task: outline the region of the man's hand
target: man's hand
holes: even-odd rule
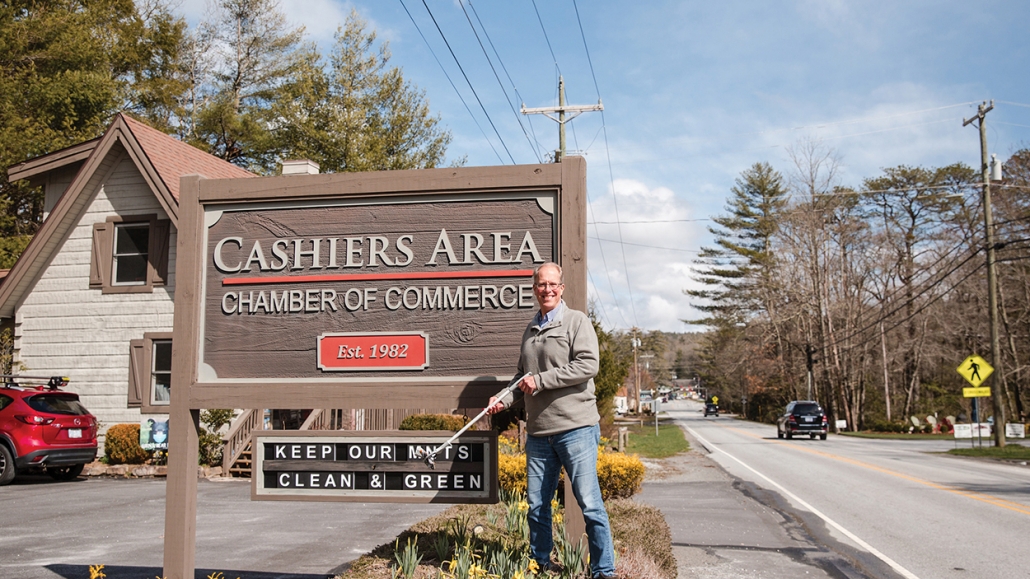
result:
[[[487,414],[492,415],[504,410],[504,406],[502,401],[493,395],[489,400],[487,410]]]
[[[519,385],[520,390],[527,395],[533,395],[537,388],[535,381],[535,375],[530,374],[523,378]]]

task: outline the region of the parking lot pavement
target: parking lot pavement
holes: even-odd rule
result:
[[[165,479],[84,479],[60,484],[44,476],[24,476],[0,490],[0,577],[23,579],[86,579],[89,565],[103,564],[107,579],[149,579],[162,576],[165,497]],[[347,563],[394,538],[403,530],[446,509],[448,505],[251,501],[249,480],[201,481],[198,485],[196,577],[200,579],[220,570],[227,579],[323,579],[341,571]]]

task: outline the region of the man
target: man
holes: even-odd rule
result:
[[[534,293],[540,309],[524,332],[517,375],[530,374],[518,385],[527,413],[527,491],[531,554],[542,570],[555,569],[549,559],[553,547],[551,501],[557,487],[560,471],[563,465],[585,518],[592,578],[615,578],[614,551],[610,528],[597,477],[596,465],[600,433],[595,399],[593,378],[598,371],[599,357],[597,337],[590,320],[585,314],[567,307],[562,298],[564,287],[562,270],[555,262],[541,264],[534,272]],[[490,398],[488,413],[493,414],[508,407],[504,401]]]

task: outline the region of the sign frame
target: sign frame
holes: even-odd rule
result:
[[[421,381],[417,376],[399,379],[349,380],[339,372],[319,381],[290,379],[257,381],[205,380],[199,376],[198,363],[203,344],[203,283],[207,263],[205,209],[208,205],[239,205],[356,199],[394,200],[402,198],[437,199],[462,195],[525,196],[528,191],[554,195],[552,259],[562,266],[567,288],[563,297],[569,307],[585,312],[588,308],[586,244],[586,161],[581,157],[569,156],[554,164],[409,170],[337,174],[297,175],[245,179],[207,179],[200,175],[187,175],[180,178],[177,233],[168,473],[165,522],[164,575],[169,579],[192,579],[195,568],[198,445],[200,408],[424,408],[432,410],[484,407],[489,397],[507,382],[508,376],[476,376]],[[568,513],[570,536],[579,536],[583,529],[571,527],[575,514]]]

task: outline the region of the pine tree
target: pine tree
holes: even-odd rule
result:
[[[726,207],[727,214],[713,219],[718,227],[710,227],[709,231],[715,236],[715,247],[703,247],[697,261],[698,267],[695,280],[704,285],[702,289],[688,289],[683,292],[694,299],[693,306],[709,315],[704,318],[690,323],[720,327],[741,324],[766,306],[767,290],[772,282],[774,259],[772,243],[777,227],[778,214],[786,204],[786,192],[781,175],[766,163],[757,163],[745,171],[736,180]]]

